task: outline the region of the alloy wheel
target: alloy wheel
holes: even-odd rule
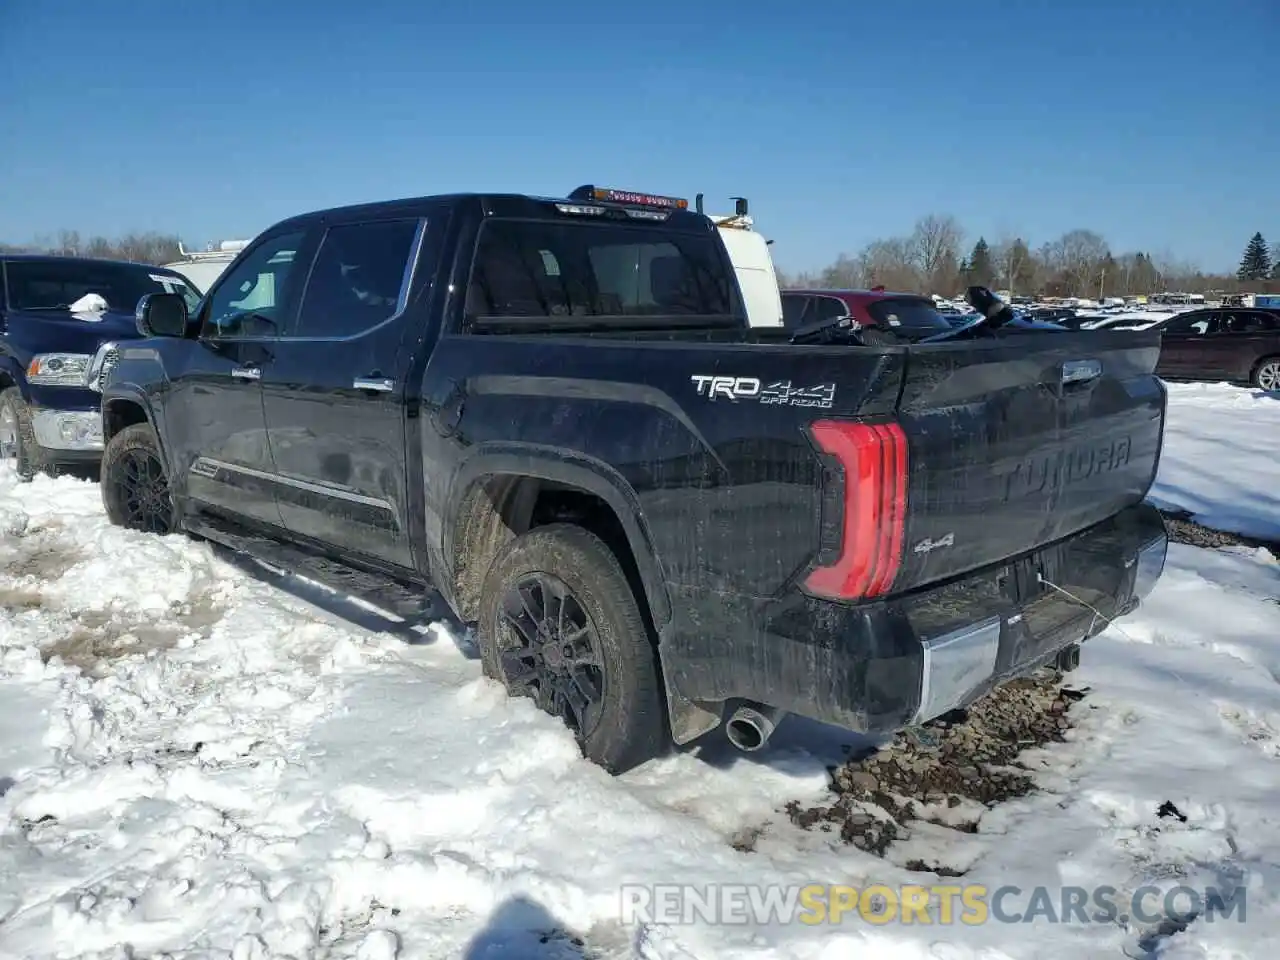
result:
[[[1280,360],[1273,359],[1265,362],[1259,367],[1256,378],[1259,388],[1266,391],[1280,390]]]
[[[153,451],[135,448],[126,452],[116,466],[112,480],[127,518],[128,528],[161,535],[170,532],[172,525],[172,504],[163,466]]]
[[[600,721],[605,689],[604,664],[596,628],[580,601],[564,581],[549,574],[537,572],[520,577],[503,596],[502,617],[508,636],[499,657],[507,689],[514,695],[531,697],[540,709],[561,718],[578,737],[586,738]]]

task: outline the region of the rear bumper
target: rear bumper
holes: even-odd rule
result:
[[[973,701],[1001,683],[1051,661],[1063,649],[1101,632],[1110,620],[1133,610],[1163,573],[1168,540],[1163,520],[1156,508],[1144,503],[1060,542],[956,580],[887,601],[852,606],[817,600],[796,592],[777,600],[673,590],[673,619],[663,631],[661,646],[666,679],[684,698],[705,703],[744,698],[857,731],[882,734],[928,720]]]

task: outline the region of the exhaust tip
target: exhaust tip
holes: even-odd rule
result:
[[[748,752],[753,752],[763,747],[766,741],[764,734],[754,723],[743,719],[734,719],[729,721],[726,732],[731,743],[738,749]]]
[[[745,752],[754,752],[760,750],[767,744],[783,714],[774,708],[761,706],[741,706],[732,713],[725,726],[727,738],[734,747]]]

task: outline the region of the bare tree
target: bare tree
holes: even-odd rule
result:
[[[913,260],[922,281],[935,292],[954,287],[963,232],[957,220],[951,215],[930,214],[918,220],[907,243]]]
[[[882,285],[890,289],[904,291],[915,291],[920,289],[923,279],[917,264],[911,240],[906,238],[890,238],[871,242],[863,249],[858,257],[861,267],[861,286],[869,287]]]
[[[85,256],[108,259],[123,259],[152,264],[160,264],[176,261],[182,256],[178,237],[154,232],[128,234],[115,240],[96,235],[83,242],[78,231],[61,230],[56,239],[41,237],[28,244],[14,245],[0,244],[0,250],[16,250],[26,252],[39,252],[65,256]]]
[[[1011,238],[1005,237],[998,242],[993,251],[992,258],[1000,281],[1011,295],[1031,293],[1035,282],[1035,260],[1026,243],[1020,238]]]
[[[1100,267],[1109,254],[1109,248],[1105,240],[1097,233],[1083,229],[1076,229],[1067,232],[1055,241],[1045,244],[1042,250],[1042,258],[1065,293],[1085,296],[1097,293]]]
[[[56,252],[65,256],[78,256],[81,251],[81,243],[78,231],[68,230],[60,230],[58,236]]]
[[[853,289],[863,286],[864,270],[860,260],[845,254],[840,254],[835,262],[822,271],[818,278],[817,286],[828,289]]]

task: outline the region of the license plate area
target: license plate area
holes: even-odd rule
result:
[[[1061,572],[1064,556],[1063,546],[1059,545],[1042,550],[1013,562],[1005,571],[1003,579],[1007,595],[1020,608],[1036,602],[1047,594],[1058,592],[1049,584],[1061,584]]]

